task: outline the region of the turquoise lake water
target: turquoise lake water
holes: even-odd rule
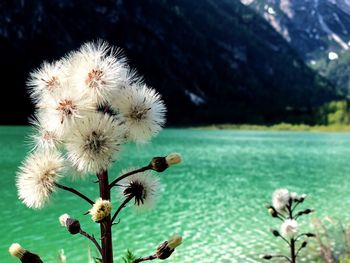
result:
[[[270,202],[272,190],[281,187],[286,187],[293,191],[309,194],[304,207],[314,207],[317,211],[313,216],[301,219],[301,228],[308,229],[310,222],[309,218],[316,216],[322,218],[326,216],[339,217],[345,222],[350,222],[350,134],[346,133],[211,131],[184,129],[166,129],[149,144],[142,146],[130,144],[126,145],[120,159],[114,166],[109,177],[114,178],[122,168],[143,166],[151,157],[163,155],[172,152],[181,152],[184,159],[183,163],[160,174],[162,185],[161,197],[153,210],[139,214],[129,206],[121,212],[121,222],[113,228],[115,262],[121,262],[120,256],[128,247],[139,256],[152,254],[157,245],[174,233],[182,234],[184,241],[168,262],[188,263],[193,262],[209,263],[248,262],[260,262],[258,255],[280,247],[278,242],[269,232],[270,227],[278,227],[279,223],[268,216],[264,204]],[[69,263],[87,262],[88,247],[90,243],[81,236],[70,236],[58,222],[58,217],[65,212],[80,220],[85,230],[98,235],[99,229],[88,217],[83,215],[89,208],[88,204],[78,199],[74,195],[58,190],[53,196],[51,203],[42,210],[30,210],[16,198],[15,175],[18,166],[25,156],[28,148],[24,142],[30,129],[23,127],[0,127],[0,175],[2,179],[0,185],[2,200],[0,204],[0,262],[19,262],[7,253],[8,245],[15,242],[41,255],[45,263],[57,262],[57,251],[64,248]],[[69,177],[61,182],[66,185],[72,185],[93,199],[97,198],[97,189],[94,183],[95,177],[91,176],[84,181],[71,181]],[[113,197],[117,198],[117,193],[113,193]]]

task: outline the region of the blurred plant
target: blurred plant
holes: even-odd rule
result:
[[[313,225],[317,234],[317,240],[319,247],[318,251],[320,255],[324,262],[329,263],[341,262],[344,263],[350,263],[350,225],[346,226],[339,220],[330,217],[326,217],[322,222],[320,219],[316,218],[312,220]]]
[[[79,234],[87,238],[94,244],[101,255],[103,263],[113,263],[112,236],[112,226],[120,223],[117,219],[121,211],[132,200],[136,208],[151,207],[158,195],[159,179],[150,171],[162,172],[171,166],[182,162],[179,154],[174,153],[164,157],[155,157],[146,165],[140,168],[127,170],[110,182],[108,169],[117,158],[123,144],[129,141],[141,143],[148,141],[160,131],[165,122],[165,106],[158,93],[144,84],[142,79],[127,64],[119,49],[116,49],[101,41],[96,43],[86,43],[78,50],[70,53],[60,60],[52,63],[44,62],[40,68],[31,73],[28,83],[30,95],[36,107],[36,112],[32,122],[36,131],[31,137],[33,141],[33,150],[22,164],[17,175],[16,183],[19,197],[29,208],[42,208],[47,204],[53,192],[59,189],[72,193],[86,201],[89,205],[88,213],[93,221],[100,225],[100,242],[92,235],[83,230],[79,221],[65,213],[58,221],[73,235]],[[85,177],[90,174],[96,174],[100,195],[95,201],[79,191],[58,182],[66,173],[71,173],[77,177]],[[171,254],[174,248],[169,240],[162,253],[157,253],[150,258],[139,259],[137,262],[158,258],[163,259],[166,255]],[[123,200],[113,214],[111,196],[112,188],[119,188],[117,192]],[[21,249],[14,249],[20,253],[10,253],[20,258],[25,257],[31,254]]]
[[[295,192],[291,193],[286,189],[277,189],[272,196],[272,205],[267,205],[266,207],[268,211],[271,216],[278,219],[282,221],[280,228],[280,230],[272,229],[271,232],[274,236],[282,239],[288,246],[290,250],[290,254],[289,256],[281,254],[267,254],[261,255],[261,258],[265,260],[270,260],[274,258],[282,258],[292,263],[296,263],[297,258],[302,249],[306,247],[308,243],[308,238],[315,237],[315,234],[309,232],[301,233],[299,235],[299,228],[297,220],[301,216],[309,214],[315,210],[311,209],[306,209],[298,211],[299,212],[295,211],[299,204],[303,203],[306,197],[305,193],[304,195],[299,195]]]

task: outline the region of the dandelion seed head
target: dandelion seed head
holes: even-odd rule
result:
[[[37,151],[30,154],[19,169],[16,180],[16,184],[18,191],[19,198],[30,208],[42,208],[49,200],[51,194],[55,189],[55,183],[61,176],[64,166],[64,160],[60,154],[56,151]]]
[[[29,80],[27,82],[28,89],[31,97],[35,103],[37,103],[42,100],[49,96],[54,96],[56,92],[58,92],[63,86],[66,79],[65,74],[66,60],[62,59],[51,63],[47,62],[43,62],[41,66],[30,74]]]
[[[122,180],[121,195],[125,198],[134,198],[134,204],[136,208],[148,209],[152,208],[159,194],[159,189],[160,185],[159,178],[147,172],[143,172],[136,174],[132,175]],[[127,172],[128,171],[123,171],[123,174]]]
[[[72,82],[73,86],[83,93],[96,104],[99,105],[108,102],[113,92],[118,88],[118,84],[122,75],[125,75],[125,61],[124,57],[120,55],[121,51],[112,49],[106,42],[98,41],[100,42],[89,42],[83,45],[74,55],[71,70],[70,81]]]
[[[93,172],[98,172],[107,168],[115,158],[115,155],[120,149],[121,144],[124,143],[125,132],[125,128],[123,124],[107,114],[94,112],[89,114],[75,122],[72,127],[71,134],[67,137],[66,144],[68,158],[72,164],[78,171],[86,173]]]
[[[154,90],[149,88],[145,85],[139,86],[133,85],[132,87],[126,88],[119,91],[112,99],[111,106],[114,110],[121,113],[125,119],[126,124],[128,128],[128,135],[131,140],[142,143],[147,141],[157,134],[165,123],[165,118],[166,108],[158,93]]]
[[[294,237],[298,232],[298,224],[296,220],[292,219],[286,219],[282,224],[280,230],[282,236],[290,238]]]
[[[275,209],[279,212],[283,212],[288,204],[290,199],[290,194],[288,190],[286,189],[279,189],[275,190],[272,196],[272,204]]]

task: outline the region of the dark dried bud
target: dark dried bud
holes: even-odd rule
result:
[[[71,218],[70,217],[68,214],[64,214],[59,217],[59,220],[62,226],[65,226],[69,232],[73,235],[78,234],[80,231],[81,230],[80,223],[78,220]]]
[[[303,241],[302,245],[301,243],[301,248],[305,248],[307,246],[308,242],[307,241]]]
[[[271,229],[271,233],[276,237],[279,237],[280,235],[279,231],[275,230],[276,229]]]
[[[274,207],[270,205],[268,205],[264,206],[268,209],[269,214],[273,217],[278,217],[278,213]]]
[[[272,255],[266,254],[265,255],[261,255],[260,258],[265,260],[269,260],[272,259]]]
[[[305,235],[310,238],[311,237],[316,237],[316,235],[312,233],[306,233]]]
[[[77,220],[72,218],[68,218],[66,221],[66,226],[68,231],[73,235],[77,234],[79,233],[81,229],[80,222]]]
[[[151,169],[158,172],[162,172],[166,170],[169,166],[166,161],[166,158],[164,157],[154,157],[151,162],[150,165]]]
[[[9,253],[13,256],[17,257],[18,258],[24,263],[43,263],[39,256],[26,250],[17,243],[13,243],[9,249]]]
[[[157,258],[163,260],[169,258],[172,253],[174,252],[175,248],[181,244],[182,242],[182,237],[181,237],[177,235],[172,236],[169,240],[164,242],[160,245],[158,247],[155,255],[156,255]]]
[[[168,241],[163,242],[160,246],[158,246],[156,253],[157,258],[163,260],[169,258],[170,256],[174,251],[174,249],[171,249],[168,245]]]
[[[305,209],[305,210],[298,212],[297,216],[298,214],[298,216],[305,215],[309,214],[315,211],[314,209]]]
[[[180,163],[182,160],[181,155],[177,153],[172,153],[165,157],[154,157],[149,165],[150,166],[152,170],[154,170],[158,172],[162,172],[166,170],[169,167],[176,164]]]

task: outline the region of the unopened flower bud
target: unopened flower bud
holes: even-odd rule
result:
[[[166,170],[169,166],[166,161],[166,158],[164,157],[155,157],[151,160],[150,167],[151,169],[158,172],[162,172]]]
[[[271,229],[271,233],[276,237],[279,237],[280,235],[279,231],[274,229]]]
[[[177,164],[181,162],[181,157],[180,155],[176,153],[172,153],[165,157],[154,157],[149,165],[151,169],[158,172],[162,172],[172,165],[173,165]]]
[[[79,233],[81,229],[80,222],[77,220],[72,218],[68,218],[66,222],[66,226],[69,232],[73,235],[77,234]]]
[[[302,245],[301,243],[301,248],[305,248],[307,246],[308,242],[307,241],[303,241]]]
[[[181,163],[182,159],[180,154],[176,153],[172,153],[167,156],[166,157],[166,161],[168,165],[169,166],[170,166]]]
[[[302,203],[306,198],[308,196],[305,194],[303,194],[298,197],[298,202]]]
[[[39,256],[26,250],[17,243],[15,243],[11,245],[9,249],[9,253],[13,256],[18,258],[24,263],[43,263]]]
[[[272,259],[272,255],[266,254],[262,255],[260,255],[260,258],[263,259],[268,260]]]
[[[305,235],[310,238],[311,237],[316,237],[316,235],[312,233],[306,233]]]
[[[69,232],[70,233],[73,235],[77,234],[80,232],[81,228],[80,223],[78,220],[71,218],[70,218],[68,214],[64,214],[59,217],[59,220],[62,226],[65,226]]]
[[[277,217],[278,216],[278,212],[272,207],[269,207],[268,210],[269,214],[273,217]]]
[[[169,258],[172,253],[174,252],[175,248],[181,244],[182,242],[182,237],[178,236],[179,235],[175,235],[169,240],[164,242],[160,245],[158,247],[155,255],[156,255],[157,258],[163,260]]]
[[[175,235],[171,237],[169,241],[168,239],[168,246],[172,249],[174,249],[180,245],[181,245],[182,241],[182,237],[178,235]]]

